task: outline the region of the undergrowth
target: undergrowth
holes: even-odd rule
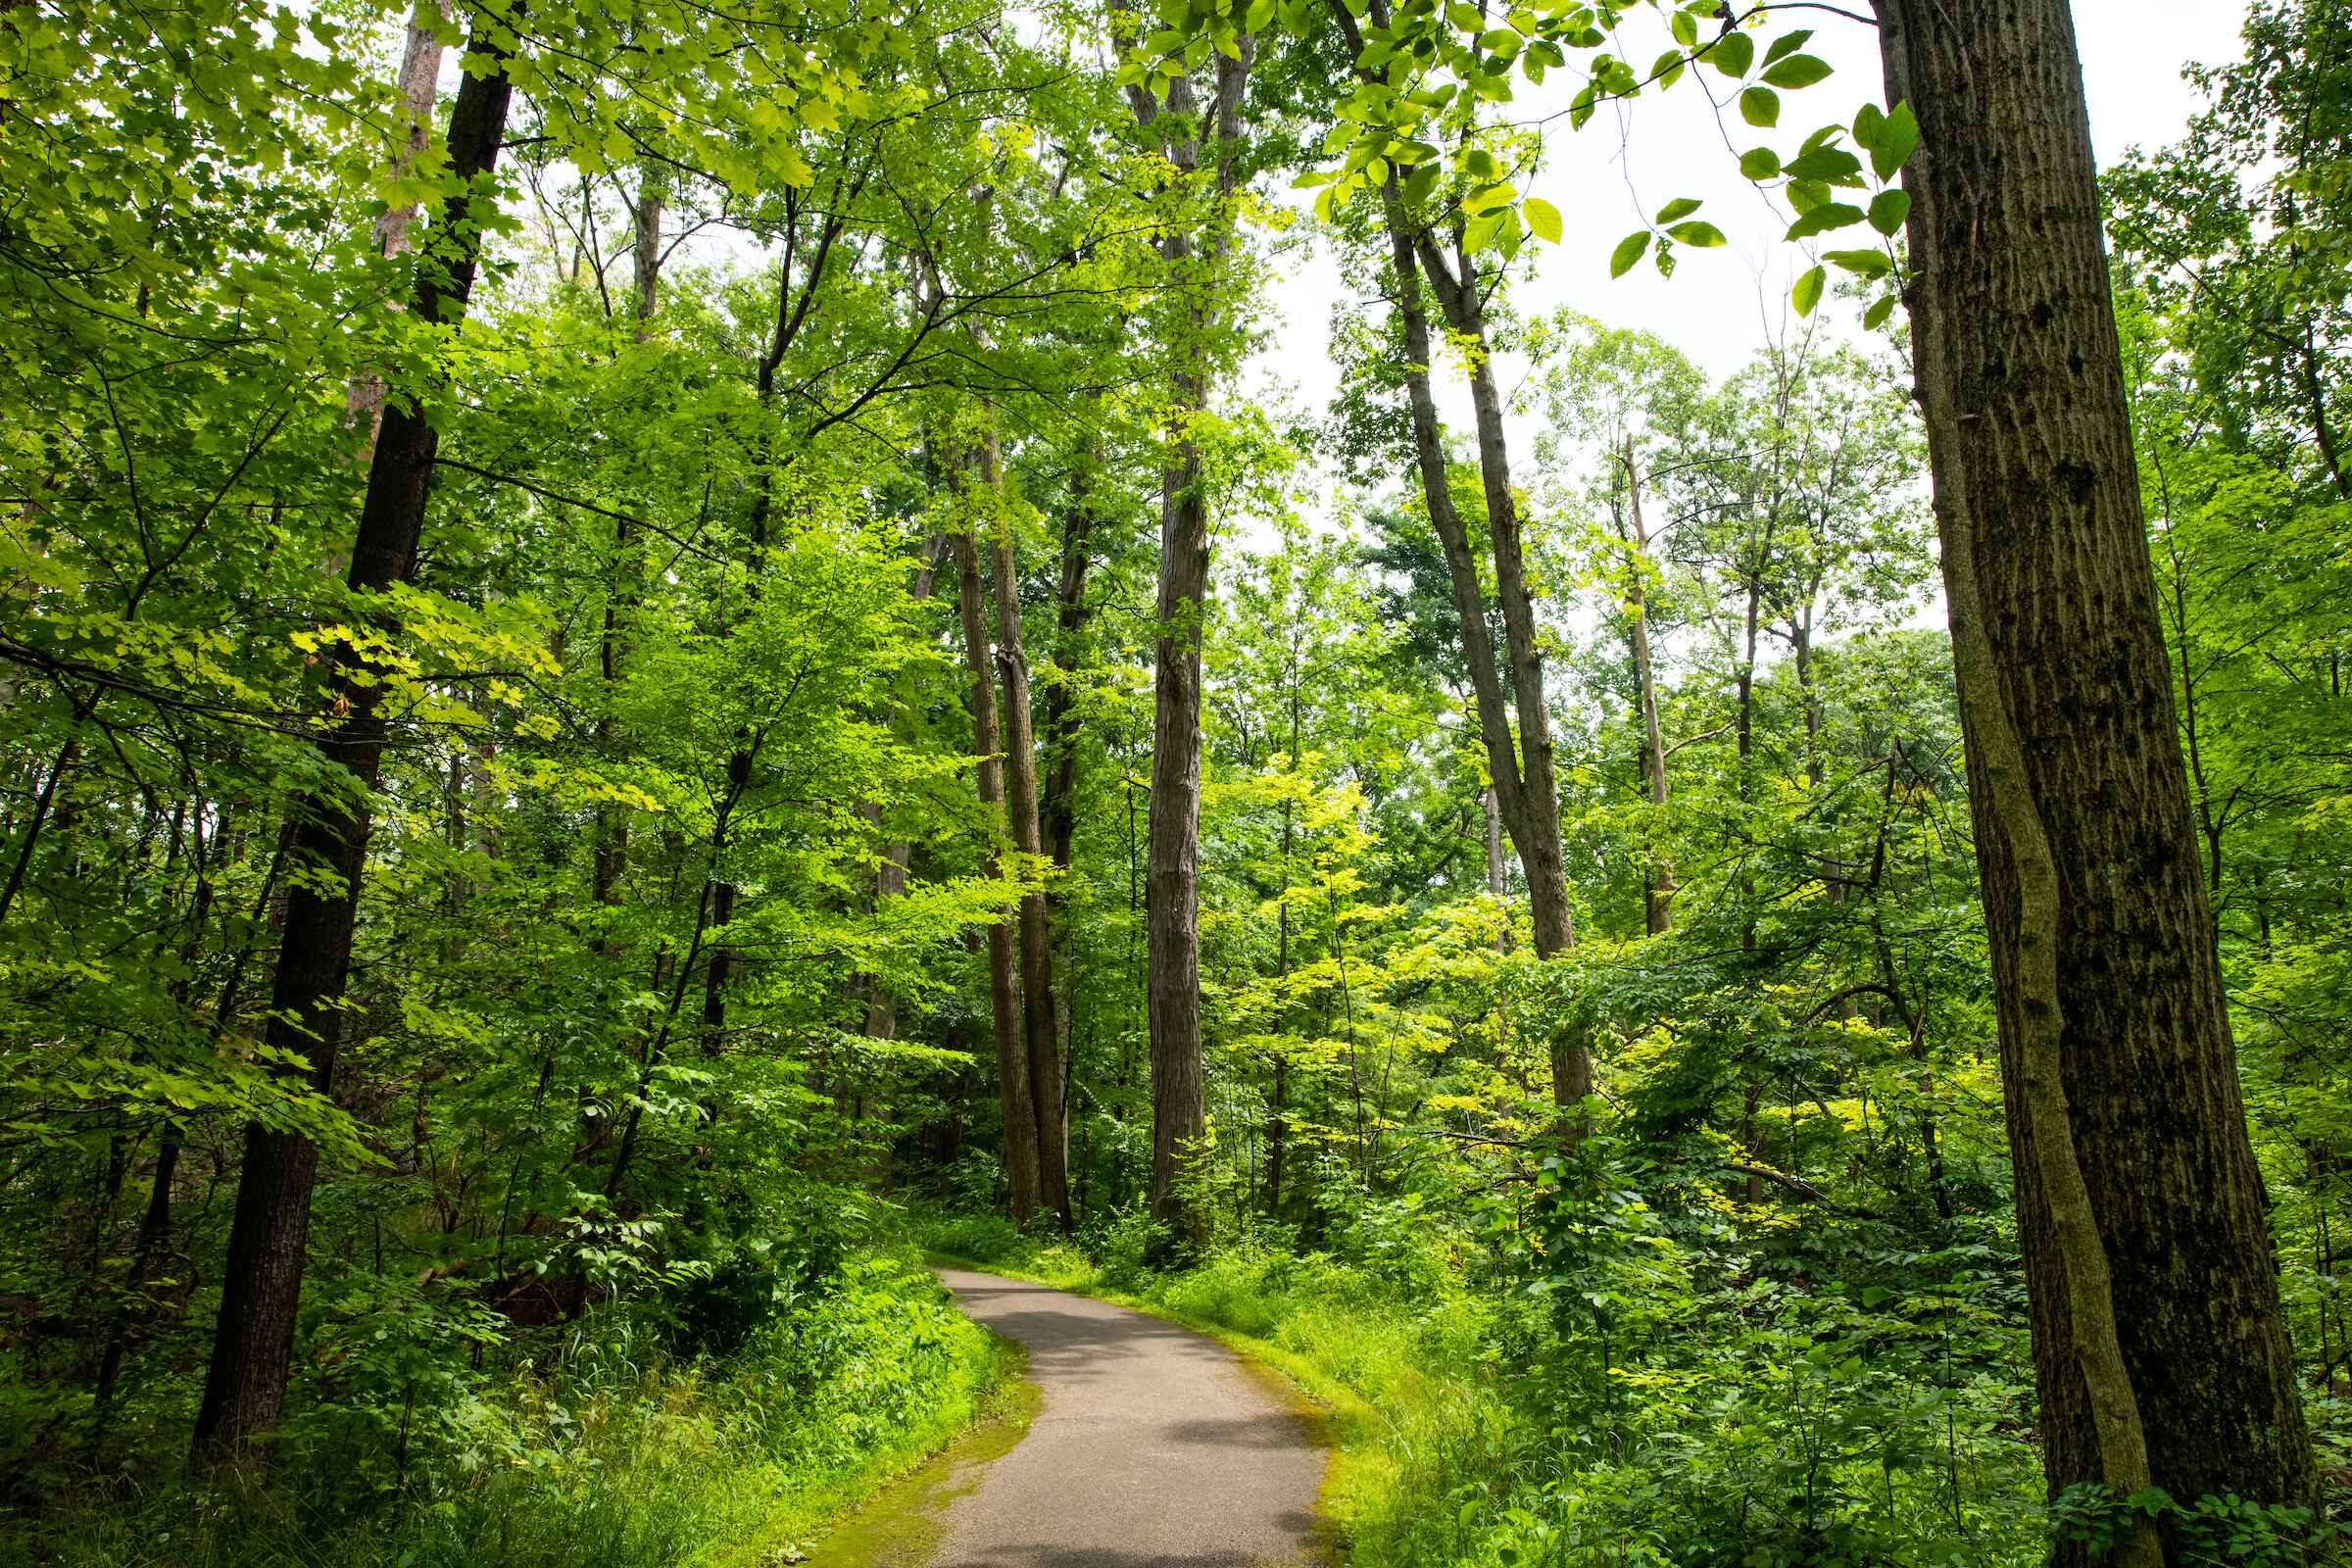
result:
[[[2044,1561],[2047,1540],[2034,1450],[2010,1422],[2018,1391],[1996,1356],[1929,1390],[1895,1371],[1921,1373],[1928,1356],[1891,1345],[1870,1370],[1813,1348],[1855,1327],[1838,1301],[1753,1289],[1734,1321],[1664,1336],[1643,1354],[1620,1345],[1615,1362],[1592,1369],[1593,1334],[1544,1291],[1498,1290],[1443,1243],[1297,1255],[1278,1239],[1231,1241],[1189,1269],[1161,1273],[1146,1266],[1140,1226],[1111,1224],[1071,1243],[1024,1239],[999,1218],[931,1221],[918,1239],[937,1255],[1133,1304],[1216,1336],[1273,1364],[1329,1406],[1336,1460],[1324,1500],[1351,1568],[1632,1568],[1636,1565],[1781,1568],[1966,1563],[1972,1568],[2022,1568]]]
[[[866,1255],[845,1262],[823,1292],[764,1320],[725,1355],[686,1358],[651,1321],[619,1309],[584,1323],[553,1364],[520,1363],[476,1382],[409,1427],[397,1474],[380,1473],[331,1423],[290,1429],[267,1490],[243,1495],[201,1488],[171,1470],[122,1477],[0,1524],[0,1563],[61,1568],[764,1568],[792,1561],[829,1520],[891,1476],[926,1458],[1002,1398],[1018,1374],[1019,1353],[957,1314],[929,1276],[900,1258]]]

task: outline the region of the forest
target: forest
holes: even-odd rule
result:
[[[876,1488],[1019,1404],[1022,1354],[956,1310],[938,1263],[1111,1298],[1225,1338],[1297,1384],[1329,1428],[1323,1550],[1360,1568],[2308,1566],[2352,1549],[2352,2],[2249,0],[2234,51],[2187,68],[2178,134],[2099,165],[2068,0],[314,0],[0,1],[0,1564],[637,1568],[801,1563]],[[1662,279],[1692,302],[1764,282],[1763,328],[1743,357],[1613,322],[1612,290]],[[1620,165],[1686,103],[1742,202],[1647,188]]]

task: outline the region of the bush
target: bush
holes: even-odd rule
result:
[[[523,1363],[503,1377],[479,1379],[416,1433],[402,1486],[357,1488],[331,1467],[349,1452],[338,1441],[289,1445],[268,1492],[243,1498],[196,1487],[171,1472],[67,1502],[35,1519],[0,1521],[0,1563],[70,1568],[628,1568],[779,1562],[882,1479],[937,1450],[1009,1379],[1017,1359],[956,1311],[928,1274],[903,1261],[868,1254],[849,1259],[814,1297],[745,1331],[733,1354],[683,1361],[636,1317],[609,1308],[573,1339],[573,1353],[554,1371]]]

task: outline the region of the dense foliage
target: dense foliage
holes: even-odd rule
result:
[[[2114,1498],[2045,1484],[1994,979],[1908,337],[1889,329],[1915,122],[1903,103],[1740,167],[1791,207],[1792,239],[1867,224],[1886,242],[1801,272],[1788,330],[1724,377],[1655,337],[1511,302],[1563,221],[1531,181],[1579,146],[1505,122],[1511,79],[1579,72],[1576,108],[1716,77],[1756,135],[1827,69],[1765,8],[1551,5],[1468,24],[1459,5],[997,9],[982,0],[674,4],[130,8],[0,2],[0,1556],[38,1563],[786,1561],[835,1509],[972,1418],[1004,1368],[909,1260],[907,1242],[1132,1297],[1259,1344],[1341,1408],[1343,1526],[1363,1564],[2024,1564],[2118,1539]],[[2243,60],[2198,73],[2204,112],[2105,182],[2132,431],[2191,806],[2301,1390],[2325,1477],[2352,1474],[2350,820],[2352,86],[2341,0],[2256,0]],[[1267,274],[1309,227],[1341,257],[1337,403],[1307,410],[1239,394]],[[2177,1561],[2299,1564],[2330,1548],[2311,1506],[2233,1495],[2152,1499]],[[274,1371],[227,1329],[269,1251],[299,1286]],[[1195,1103],[1171,1070],[1164,954],[1197,952]],[[1725,240],[1679,200],[1617,255],[1668,269]],[[375,576],[368,530],[414,452],[415,538]],[[1172,735],[1198,734],[1198,842],[1171,841]],[[284,1400],[248,1430],[226,1364]],[[483,161],[463,126],[496,98]]]

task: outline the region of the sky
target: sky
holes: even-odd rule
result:
[[[1559,121],[1548,129],[1549,163],[1523,189],[1554,203],[1565,219],[1563,242],[1522,250],[1512,297],[1530,315],[1571,307],[1615,326],[1653,330],[1721,378],[1789,328],[1788,288],[1809,260],[1779,237],[1786,222],[1736,171],[1736,151],[1767,140],[1787,154],[1810,127],[1835,120],[1849,123],[1856,107],[1883,92],[1872,28],[1824,13],[1806,49],[1836,68],[1831,78],[1785,99],[1782,132],[1757,132],[1740,122],[1735,107],[1719,117],[1690,84],[1725,81],[1711,73],[1694,73],[1672,91],[1596,117],[1578,132]],[[2178,138],[2197,101],[2181,70],[2189,60],[2219,63],[2237,56],[2243,0],[2074,0],[2095,151],[2103,168],[2134,146],[2156,148]],[[1337,387],[1327,349],[1333,307],[1359,308],[1325,246],[1283,261],[1259,318],[1268,336],[1245,372],[1247,391],[1261,397],[1286,390],[1298,412],[1319,416]],[[1608,253],[1649,212],[1683,196],[1697,197],[1731,243],[1713,251],[1683,250],[1675,277],[1662,279],[1646,260],[1621,280],[1607,277]],[[1554,114],[1564,105],[1541,100],[1512,106],[1523,115]],[[1467,423],[1466,398],[1456,390],[1447,423]],[[1506,387],[1525,368],[1499,362]]]

